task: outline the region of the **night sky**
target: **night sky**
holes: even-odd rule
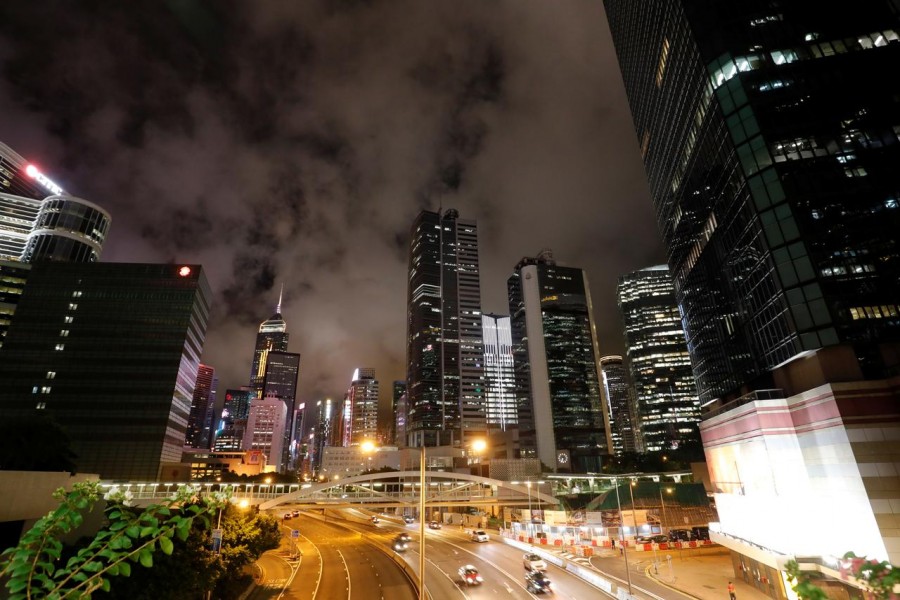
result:
[[[386,400],[392,379],[405,379],[406,257],[410,224],[421,209],[455,208],[479,224],[483,310],[507,314],[506,279],[519,259],[549,246],[560,264],[584,268],[590,277],[601,353],[622,353],[623,339],[614,293],[618,275],[664,260],[637,145],[601,0],[231,2],[227,1],[5,1],[0,8],[0,139],[36,164],[68,192],[104,206],[113,216],[112,230],[101,257],[103,261],[201,263],[216,295],[203,360],[219,372],[220,389],[247,385],[257,324],[273,313],[281,283],[285,284],[284,314],[291,336],[290,351],[302,353],[300,399],[341,398],[355,367],[374,367]]]

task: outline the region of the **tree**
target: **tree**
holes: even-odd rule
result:
[[[199,499],[197,488],[182,486],[169,498],[161,504],[152,505],[143,510],[133,508],[131,494],[113,487],[102,497],[108,502],[104,512],[108,522],[93,538],[63,563],[63,545],[59,538],[80,526],[83,521],[83,513],[89,511],[101,497],[100,482],[81,482],[74,484],[70,493],[60,488],[53,495],[61,504],[36,523],[21,539],[18,545],[0,554],[0,575],[8,578],[6,585],[10,592],[9,600],[76,600],[89,599],[96,590],[109,591],[111,577],[131,575],[131,563],[138,563],[146,568],[152,567],[154,554],[158,549],[167,555],[173,552],[175,539],[186,540],[195,524],[208,529],[210,515],[228,504],[228,492],[216,492]]]
[[[71,449],[68,434],[44,411],[36,411],[32,414],[0,420],[0,470],[43,471],[62,471],[75,472],[77,455]]]

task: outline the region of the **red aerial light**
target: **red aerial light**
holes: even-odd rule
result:
[[[33,165],[29,164],[30,165],[27,165],[25,170],[27,175],[32,178],[36,178],[39,172],[37,168]]]
[[[190,275],[192,271],[190,267],[188,266],[183,266],[178,270],[178,274],[182,277],[186,277]]]

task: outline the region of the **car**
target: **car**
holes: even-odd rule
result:
[[[526,587],[527,591],[535,593],[551,593],[552,591],[551,581],[542,571],[534,570],[535,571],[530,571],[525,574]]]
[[[404,532],[402,532],[396,536],[396,538],[408,543],[412,539],[410,535]]]
[[[488,534],[482,530],[475,530],[471,535],[472,541],[479,542],[488,542],[489,538]]]
[[[526,570],[530,571],[534,570],[543,571],[547,570],[547,564],[539,555],[532,553],[527,553],[523,555],[523,563]]]
[[[635,541],[636,543],[640,544],[663,543],[668,542],[669,540],[668,536],[660,534],[655,535],[638,536]]]
[[[673,529],[668,532],[669,540],[673,542],[682,541],[690,541],[693,537],[691,531],[684,529]]]
[[[710,540],[709,528],[704,526],[692,527],[692,533],[695,538],[701,540]]]
[[[431,529],[438,530],[442,528],[442,526],[440,522],[434,521],[430,521],[427,526]]]
[[[373,515],[371,518],[371,522],[374,524],[376,524],[380,522],[380,520],[378,516]]]
[[[480,585],[483,581],[482,577],[473,565],[469,564],[462,567],[457,571],[463,583],[468,586],[475,585]]]
[[[292,519],[292,513],[288,512],[283,515],[283,520],[288,520]]]
[[[292,516],[295,517],[299,517],[300,511],[298,510],[293,510],[292,512]]]
[[[414,523],[414,517],[410,516],[411,515],[407,515],[403,517],[403,519],[406,524],[410,524]]]
[[[408,548],[409,536],[405,534],[400,534],[395,537],[392,543],[392,548],[397,552],[405,552]]]

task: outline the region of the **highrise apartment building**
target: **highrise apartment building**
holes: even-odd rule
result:
[[[622,356],[616,355],[602,356],[600,361],[603,383],[609,405],[611,432],[612,441],[615,454],[640,452],[643,450],[638,422],[634,392]]]
[[[256,395],[247,388],[241,389],[226,389],[223,407],[215,437],[214,448],[215,452],[238,452],[242,450],[243,440],[248,418],[251,398]]]
[[[550,250],[544,250],[535,258],[522,258],[508,282],[513,351],[516,373],[516,392],[519,415],[521,453],[523,457],[538,458],[549,468],[560,471],[600,472],[602,457],[613,452],[607,404],[604,400],[599,369],[599,354],[587,274],[581,269],[556,265]]]
[[[275,397],[267,396],[262,398],[251,398],[247,424],[244,434],[242,446],[243,451],[260,451],[268,457],[268,464],[275,466],[277,471],[282,471],[279,465],[282,454],[285,437],[285,429],[287,425],[287,408],[284,402]]]
[[[811,0],[741,0],[727,3],[710,0],[604,0],[668,259],[702,406],[700,430],[721,521],[712,537],[731,550],[736,575],[775,599],[786,597],[783,556],[801,556],[805,564],[823,564],[849,550],[879,560],[900,561],[900,536],[894,524],[900,495],[883,465],[900,462],[897,445],[879,441],[899,439],[900,341],[900,170],[900,80],[890,75],[900,63],[900,7],[895,0],[876,0],[828,9]],[[853,528],[822,528],[837,506],[855,518]],[[820,570],[821,584],[836,588],[851,584]]]
[[[676,448],[687,441],[699,441],[697,426],[700,419],[700,407],[681,319],[668,269],[664,264],[639,270],[620,277],[618,282],[617,299],[624,323],[626,351],[637,402],[637,413],[644,451],[656,451]]]
[[[279,300],[274,313],[270,318],[260,324],[256,341],[250,377],[250,388],[258,398],[263,397],[267,361],[270,352],[287,352],[289,337],[286,324],[281,314],[283,289],[279,296]]]
[[[518,423],[518,408],[516,402],[515,384],[510,317],[506,315],[482,314],[482,323],[484,353],[485,407],[488,428],[504,431]]]
[[[470,438],[486,436],[484,396],[481,306],[477,228],[475,220],[461,219],[457,210],[449,209],[442,213],[422,211],[412,225],[408,267],[407,374],[409,412],[407,424],[408,439],[411,446],[464,445]]]
[[[206,278],[199,265],[34,262],[0,355],[0,419],[29,414],[36,410],[48,412],[63,428],[71,440],[79,472],[98,473],[102,478],[146,481],[156,479],[161,463],[180,462],[212,297]]]
[[[203,449],[210,449],[212,444],[214,432],[214,413],[216,401],[216,390],[218,383],[214,368],[207,365],[199,364],[196,381],[189,415],[185,445],[192,448]]]

